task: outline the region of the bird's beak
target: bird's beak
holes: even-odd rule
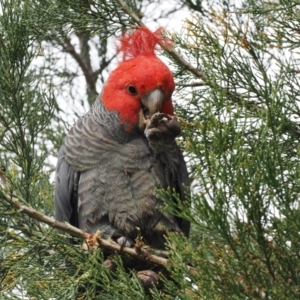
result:
[[[164,96],[164,92],[160,89],[155,89],[141,98],[142,106],[142,108],[139,115],[139,125],[141,129],[144,129],[146,125],[154,113],[161,111],[160,110],[163,102]]]
[[[146,95],[141,99],[143,112],[145,119],[151,118],[153,114],[160,111],[164,97],[164,94],[162,90],[160,89],[155,89]]]

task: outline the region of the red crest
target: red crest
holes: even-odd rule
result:
[[[139,29],[132,31],[128,31],[124,33],[124,37],[119,40],[121,44],[118,49],[119,51],[123,53],[123,60],[127,60],[135,57],[140,55],[147,56],[155,55],[155,50],[157,45],[161,45],[165,48],[169,48],[173,46],[173,44],[171,40],[167,38],[162,38],[163,28],[159,28],[154,32],[150,31],[147,27],[140,27]]]

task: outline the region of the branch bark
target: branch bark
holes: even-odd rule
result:
[[[19,212],[23,213],[32,218],[38,221],[46,224],[53,228],[58,229],[69,234],[73,236],[87,241],[88,245],[93,245],[94,248],[96,246],[100,248],[121,254],[127,254],[134,258],[144,261],[151,262],[158,265],[165,266],[170,263],[167,258],[158,256],[152,253],[144,248],[139,246],[134,248],[123,247],[116,243],[101,238],[101,234],[99,231],[94,234],[90,234],[77,228],[73,226],[68,223],[60,222],[51,217],[47,216],[28,206],[21,204],[18,199],[14,198],[9,199],[5,197],[4,200],[12,204]]]
[[[93,71],[92,68],[90,61],[88,49],[88,42],[85,38],[84,40],[84,36],[77,34],[79,35],[77,35],[80,41],[81,45],[81,49],[84,49],[82,55],[78,54],[70,39],[71,38],[67,37],[65,39],[65,45],[64,47],[65,51],[69,53],[74,59],[78,64],[82,71],[85,78],[90,96],[89,97],[89,104],[92,105],[98,94],[97,90],[96,89],[96,83],[97,77]]]

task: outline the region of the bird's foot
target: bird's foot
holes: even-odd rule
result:
[[[146,290],[155,286],[158,286],[159,284],[159,275],[153,271],[151,270],[145,270],[137,272],[137,276],[143,286]]]
[[[104,266],[113,272],[116,272],[117,268],[117,264],[115,263],[111,257],[108,257],[104,262]]]
[[[173,140],[179,135],[181,131],[180,126],[176,117],[161,113],[155,113],[151,118],[146,127],[145,131],[145,135],[147,138],[151,147],[155,150],[156,154],[160,152],[164,144],[168,140]]]

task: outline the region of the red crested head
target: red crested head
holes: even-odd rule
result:
[[[156,56],[155,51],[157,45],[162,44],[166,47],[171,47],[171,41],[162,37],[162,29],[152,32],[148,29],[143,27],[131,32],[126,32],[120,40],[120,45],[118,49],[123,55],[123,60],[115,70],[110,75],[103,89],[102,98],[102,102],[108,110],[117,111],[120,116],[120,122],[126,123],[129,130],[139,124],[139,116],[141,111],[146,112],[148,103],[151,103],[150,115],[158,111],[166,114],[173,115],[173,106],[171,96],[175,87],[174,79],[172,74],[168,67]],[[154,94],[158,100],[152,100]],[[157,111],[154,111],[154,106]]]

